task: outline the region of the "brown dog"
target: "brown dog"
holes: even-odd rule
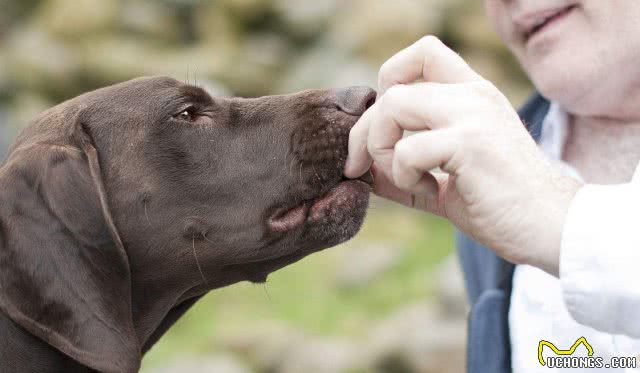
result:
[[[366,88],[325,91],[307,91],[292,95],[245,99],[212,97],[202,89],[167,78],[141,78],[90,92],[48,110],[20,135],[0,171],[0,372],[137,372],[142,356],[197,299],[210,290],[244,280],[264,282],[268,274],[309,254],[347,240],[358,231],[365,215],[370,187],[367,182],[342,178],[349,130],[375,98],[375,92]]]

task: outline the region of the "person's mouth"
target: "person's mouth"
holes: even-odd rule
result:
[[[521,15],[523,16],[516,17],[515,23],[518,30],[525,43],[526,43],[534,37],[565,18],[571,13],[578,8],[577,4],[568,5],[568,6],[531,12]]]

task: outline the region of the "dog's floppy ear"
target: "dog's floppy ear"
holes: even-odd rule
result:
[[[57,123],[56,128],[64,128],[63,140],[40,141],[16,147],[5,165],[0,171],[0,308],[15,322],[31,333],[82,364],[102,372],[137,372],[140,364],[140,349],[132,322],[131,284],[128,258],[110,213],[97,152],[79,110],[68,123]]]

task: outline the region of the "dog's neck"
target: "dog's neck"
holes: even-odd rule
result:
[[[198,268],[194,257],[186,256],[184,261],[175,262],[170,275],[156,269],[167,263],[160,263],[155,264],[147,262],[139,265],[135,260],[131,261],[132,283],[132,310],[133,322],[141,348],[142,352],[146,352],[196,301],[211,290],[247,280],[247,274],[236,268],[232,269],[216,266],[212,263],[200,262],[202,267]]]
[[[134,261],[132,265],[132,316],[134,326],[142,351],[146,352],[179,317],[186,312],[193,303],[207,291],[206,287],[197,281],[196,277],[190,275],[186,268],[181,271],[174,271],[175,275],[171,276],[161,272],[152,266],[136,266]],[[149,268],[156,269],[150,273]]]

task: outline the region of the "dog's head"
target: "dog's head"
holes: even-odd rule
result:
[[[263,282],[269,273],[309,254],[350,239],[361,227],[368,201],[369,183],[364,180],[344,180],[342,173],[347,154],[348,131],[375,98],[375,91],[365,88],[325,91],[308,91],[290,95],[246,99],[211,97],[205,90],[167,78],[142,78],[87,93],[43,113],[18,139],[0,173],[0,272],[0,307],[27,330],[89,367],[104,371],[135,371],[140,353],[164,331],[163,318],[173,322],[189,302],[209,290],[243,280]]]

